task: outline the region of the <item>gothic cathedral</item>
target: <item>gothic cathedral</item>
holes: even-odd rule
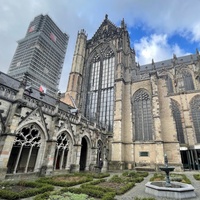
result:
[[[200,159],[200,57],[198,49],[195,54],[179,57],[174,54],[171,59],[155,63],[153,59],[150,64],[140,66],[135,60],[135,50],[131,48],[128,30],[123,19],[120,28],[113,24],[106,15],[101,25],[91,39],[87,39],[86,31],[82,30],[78,33],[72,65],[67,88],[65,94],[58,93],[55,97],[50,96],[29,86],[29,74],[25,75],[23,80],[19,81],[1,72],[0,77],[0,179],[56,174],[65,172],[94,171],[98,168],[101,160],[103,161],[102,172],[113,170],[158,170],[160,166],[164,164],[164,154],[168,157],[169,164],[175,166],[176,170],[190,169],[195,170],[199,169]]]
[[[195,55],[190,55],[178,58],[174,54],[172,59],[159,62],[154,62],[141,66],[135,62],[135,51],[130,46],[130,42],[129,35],[124,20],[121,23],[121,27],[117,27],[110,21],[106,15],[104,20],[92,38],[88,40],[85,31],[81,30],[78,34],[68,86],[63,101],[68,102],[70,96],[80,112],[90,121],[99,124],[106,129],[110,138],[108,158],[108,169],[112,170],[117,169],[142,169],[157,170],[159,166],[163,164],[164,156],[166,154],[171,165],[175,166],[176,170],[189,169],[198,169],[200,158],[200,95],[199,97],[200,86],[199,82],[200,58],[198,50]]]

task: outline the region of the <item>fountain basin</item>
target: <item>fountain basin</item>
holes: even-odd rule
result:
[[[159,167],[159,169],[163,171],[168,172],[174,171],[175,167],[171,166],[166,166],[168,167]]]
[[[196,195],[194,191],[194,187],[192,185],[178,182],[171,182],[171,187],[165,187],[165,182],[163,181],[156,181],[154,182],[148,182],[144,185],[146,186],[145,191],[146,193],[151,194],[158,197],[164,197],[174,199],[184,199],[189,198],[196,197]]]

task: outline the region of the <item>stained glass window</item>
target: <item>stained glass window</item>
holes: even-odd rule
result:
[[[195,131],[195,132],[197,143],[200,143],[200,96],[197,96],[193,98],[190,104],[191,108],[191,113],[194,127]]]
[[[168,93],[173,93],[174,91],[173,92],[173,87],[172,80],[168,74],[166,78],[166,83],[168,91]]]
[[[184,85],[185,91],[192,90],[194,90],[194,86],[192,77],[191,73],[187,70],[183,70],[182,72],[182,76]]]
[[[136,92],[133,99],[133,108],[134,118],[135,136],[135,140],[138,141],[148,141],[153,139],[153,135],[152,126],[153,128],[152,111],[151,100],[149,94],[144,90],[140,90]]]
[[[183,130],[182,124],[181,117],[180,109],[178,103],[176,101],[172,100],[172,111],[176,126],[177,136],[177,140],[181,143],[185,143],[184,135]]]
[[[113,126],[113,115],[114,87],[114,73],[115,59],[113,51],[109,49],[104,53],[104,57],[102,58],[97,54],[94,56],[93,61],[91,67],[90,75],[89,86],[87,97],[88,101],[87,108],[87,116],[90,120],[94,120],[100,123],[108,128],[108,130],[112,130]]]

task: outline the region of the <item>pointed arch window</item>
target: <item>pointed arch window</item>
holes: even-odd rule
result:
[[[176,128],[177,134],[177,140],[182,144],[186,143],[185,142],[183,130],[181,118],[181,113],[179,107],[180,109],[180,107],[176,101],[172,100],[171,105],[172,105],[172,109],[173,117],[175,121]]]
[[[194,86],[193,79],[191,74],[188,70],[184,69],[183,71],[182,69],[182,76],[184,88],[185,91],[192,90],[194,90]]]
[[[22,173],[33,172],[35,167],[35,165],[37,158],[38,153],[41,143],[41,131],[39,127],[35,124],[29,124],[18,131],[15,139],[14,142],[11,153],[8,163],[8,173]]]
[[[103,55],[99,56],[99,54],[96,54],[93,59],[90,71],[89,85],[87,93],[87,98],[88,102],[86,106],[86,116],[91,120],[96,121],[106,127],[111,131],[113,127],[113,108],[114,102],[113,104],[114,98],[114,75],[115,59],[114,52],[109,48],[108,48]]]
[[[173,93],[174,92],[173,87],[172,80],[168,74],[166,78],[166,83],[168,91],[168,93]]]
[[[191,112],[193,123],[194,128],[196,137],[197,143],[200,143],[200,96],[195,96],[197,97],[194,97],[190,104],[191,110]]]
[[[135,139],[137,141],[148,141],[153,139],[153,126],[152,111],[151,100],[149,94],[144,90],[139,90],[139,91],[135,93],[133,100],[133,111],[134,115]]]
[[[67,161],[69,148],[69,143],[70,145],[68,134],[65,132],[61,133],[60,133],[57,138],[56,148],[55,152],[54,161],[54,167],[52,168],[57,169],[65,169],[67,165]]]

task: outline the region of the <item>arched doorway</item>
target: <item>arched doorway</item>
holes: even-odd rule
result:
[[[37,124],[29,124],[22,128],[18,131],[15,139],[9,159],[7,167],[8,168],[7,173],[21,173],[34,172],[35,166],[37,159],[41,143],[41,130]]]
[[[82,140],[81,144],[81,148],[80,163],[80,171],[84,171],[86,166],[87,159],[87,155],[88,147],[87,141],[85,137],[83,137]]]

